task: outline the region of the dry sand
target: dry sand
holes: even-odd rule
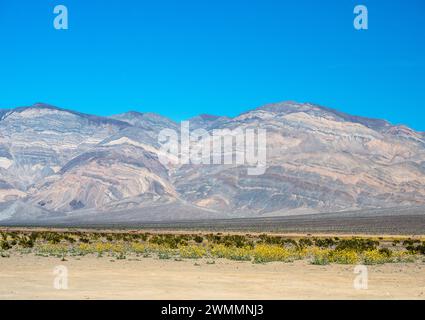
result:
[[[15,254],[8,258],[0,258],[0,299],[425,299],[425,266],[423,262],[404,264],[390,264],[375,266],[368,266],[369,281],[367,290],[357,290],[353,288],[354,266],[341,265],[319,266],[310,265],[305,261],[290,263],[253,264],[249,262],[237,262],[226,260],[216,260],[215,264],[207,264],[207,260],[191,260],[179,261],[148,258],[136,258],[139,260],[117,260],[106,257],[99,258],[87,256],[79,258],[68,258],[68,262],[54,258]],[[69,290],[58,290],[54,288],[54,267],[62,264],[68,268]]]

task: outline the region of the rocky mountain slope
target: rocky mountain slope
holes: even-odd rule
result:
[[[99,117],[66,110],[43,104],[7,110],[0,110],[0,221],[64,221],[68,220],[89,221],[130,221],[214,218],[219,217],[251,217],[403,206],[420,206],[425,204],[425,134],[403,126],[395,126],[383,120],[363,118],[316,105],[291,102],[285,102],[263,106],[233,118],[202,115],[189,120],[191,130],[202,128],[210,132],[217,129],[260,128],[267,130],[267,166],[263,175],[247,175],[246,165],[228,165],[162,164],[159,158],[161,152],[157,137],[161,129],[179,130],[181,125],[157,114],[130,112],[110,117]]]

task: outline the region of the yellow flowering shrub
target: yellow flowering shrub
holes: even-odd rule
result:
[[[363,262],[368,265],[377,264],[382,264],[387,262],[391,262],[391,258],[390,258],[386,255],[380,252],[380,251],[376,249],[374,250],[369,250],[364,252],[363,255]]]
[[[87,243],[80,243],[76,248],[75,246],[74,251],[77,251],[75,252],[81,255],[84,255],[94,253],[94,251],[91,245]]]
[[[402,263],[418,261],[425,245],[420,239],[407,239],[402,242],[398,239],[394,239],[391,244],[388,239],[378,238],[316,238],[286,239],[280,236],[254,235],[240,235],[212,234],[205,236],[197,234],[176,235],[168,234],[145,234],[141,235],[130,233],[79,233],[35,232],[20,234],[15,232],[5,233],[0,233],[0,257],[4,254],[6,250],[14,250],[20,254],[33,253],[44,256],[71,256],[93,254],[100,257],[104,254],[120,259],[125,259],[127,255],[142,255],[146,257],[157,257],[161,259],[168,259],[172,257],[194,259],[206,257],[263,263],[275,261],[289,262],[299,259],[308,259],[312,264],[323,265],[331,263],[344,264],[356,264],[360,262],[367,264]]]
[[[206,254],[206,250],[205,248],[201,246],[192,245],[190,246],[183,246],[179,247],[179,254],[181,258],[198,259],[204,257]]]
[[[149,250],[148,246],[142,243],[134,242],[133,242],[130,247],[133,252],[141,254],[141,253],[145,253],[149,252]]]
[[[350,250],[345,249],[343,250],[336,250],[329,252],[329,261],[333,263],[342,264],[355,264],[359,261],[359,257],[357,252]]]
[[[281,261],[286,262],[294,260],[294,256],[289,249],[283,247],[271,245],[257,245],[253,250],[254,262],[258,263],[262,263],[276,261]]]
[[[211,247],[210,252],[213,257],[220,258],[224,258],[232,260],[247,261],[251,260],[251,251],[252,251],[250,247],[245,247],[241,248],[235,247],[228,247],[224,245],[220,244]]]
[[[113,244],[109,243],[104,243],[100,242],[93,245],[93,251],[99,254],[104,254],[102,253],[110,252],[112,250]]]

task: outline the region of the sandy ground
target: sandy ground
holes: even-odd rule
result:
[[[94,257],[68,258],[68,261],[31,255],[14,255],[9,258],[0,258],[0,299],[425,299],[425,263],[397,264],[389,264],[377,266],[368,266],[368,290],[354,290],[353,282],[356,276],[353,266],[341,265],[319,266],[310,265],[303,260],[292,263],[273,263],[261,265],[248,262],[237,262],[225,260],[216,260],[215,264],[207,264],[207,260],[190,260],[180,261],[143,258],[111,261],[108,257],[98,258]],[[54,288],[54,280],[56,276],[53,271],[57,265],[66,265],[68,272],[68,290],[59,290]]]

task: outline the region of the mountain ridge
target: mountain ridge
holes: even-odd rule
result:
[[[73,219],[102,219],[102,215],[113,220],[114,216],[134,220],[155,219],[185,218],[185,209],[189,217],[252,217],[273,216],[298,212],[312,213],[374,208],[425,205],[425,134],[405,126],[392,124],[385,120],[355,116],[315,104],[286,101],[255,108],[234,117],[216,116],[203,114],[189,119],[191,131],[200,128],[211,132],[216,129],[257,128],[267,129],[267,168],[262,176],[249,176],[246,172],[247,165],[164,165],[159,160],[160,146],[156,138],[162,129],[180,130],[178,123],[162,115],[132,111],[106,117],[77,112],[38,102],[32,106],[0,110],[0,219],[7,220]]]
[[[283,102],[270,103],[257,107],[241,113],[235,116],[216,115],[201,113],[196,116],[188,118],[182,121],[190,121],[191,119],[198,118],[205,120],[212,121],[216,120],[220,118],[233,119],[248,113],[259,110],[265,110],[270,111],[274,110],[289,113],[298,112],[302,110],[291,109],[291,112],[287,110],[282,109],[282,107],[315,108],[340,116],[349,121],[359,119],[364,122],[358,122],[363,124],[369,121],[376,124],[381,127],[404,127],[421,134],[425,134],[425,131],[416,130],[404,124],[394,124],[387,120],[371,117],[366,117],[358,115],[353,115],[340,111],[336,109],[308,102],[302,103],[290,100],[282,101]],[[29,109],[48,109],[66,112],[84,117],[93,118],[100,118],[116,120],[117,117],[128,115],[133,115],[145,117],[149,117],[149,116],[167,119],[172,122],[177,123],[177,122],[166,116],[153,112],[143,112],[135,110],[131,110],[108,116],[94,115],[77,111],[70,109],[58,107],[44,102],[37,102],[29,106],[23,106],[11,108],[0,108],[0,121],[2,112],[5,113],[12,111],[23,111]]]

